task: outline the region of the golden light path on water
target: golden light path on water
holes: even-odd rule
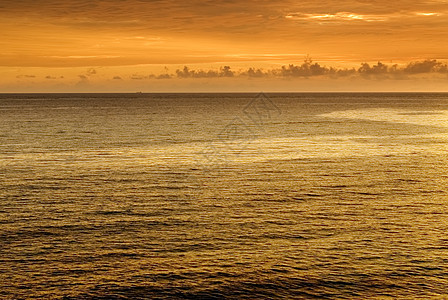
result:
[[[18,154],[14,157],[16,162],[26,162],[30,160],[45,162],[50,161],[66,161],[72,158],[84,157],[81,161],[77,160],[77,165],[89,165],[93,159],[96,164],[101,164],[101,159],[109,166],[113,164],[120,165],[128,163],[139,165],[151,164],[170,165],[181,163],[196,165],[200,167],[211,167],[217,164],[262,162],[262,161],[313,158],[361,157],[375,155],[392,155],[416,153],[422,153],[445,154],[448,149],[448,136],[444,133],[430,133],[428,134],[417,134],[386,136],[333,134],[285,138],[243,138],[226,141],[218,139],[208,142],[181,144],[126,148],[121,147],[104,150],[85,150],[79,151],[33,154]],[[434,127],[448,127],[448,111],[429,111],[417,112],[410,110],[382,108],[338,111],[320,115],[322,117],[336,119],[348,119],[420,125]],[[212,159],[204,152],[210,147],[214,148],[216,159]],[[432,143],[421,143],[425,141],[432,140]]]

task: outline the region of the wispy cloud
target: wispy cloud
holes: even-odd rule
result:
[[[165,64],[188,65],[209,63],[227,65],[237,62],[263,61],[267,62],[290,61],[296,53],[315,53],[320,56],[345,56],[346,62],[352,55],[370,60],[379,57],[387,59],[398,57],[403,61],[421,57],[443,57],[448,51],[445,34],[448,30],[448,1],[379,0],[375,1],[347,0],[336,1],[292,0],[234,0],[230,1],[196,0],[187,1],[169,0],[146,1],[138,0],[102,1],[80,0],[54,1],[17,0],[1,2],[0,25],[2,29],[0,66],[11,67],[57,67],[124,66],[148,64]],[[190,76],[218,76],[213,73],[206,75],[201,73]],[[285,53],[293,53],[287,57],[281,57]]]
[[[15,77],[19,79],[26,78],[36,78],[36,76],[34,75],[18,75]]]
[[[70,59],[82,59],[103,58],[118,58],[121,56],[103,55],[69,55],[67,56],[47,56],[50,58]]]
[[[60,77],[47,75],[46,77],[45,75],[45,79],[51,80],[64,79],[64,76],[58,76]]]
[[[418,16],[439,16],[443,14],[431,12],[430,13],[426,12],[416,12],[418,13],[414,13]]]
[[[333,14],[317,14],[295,13],[286,14],[285,18],[290,19],[308,20],[325,21],[329,22],[332,21],[357,21],[374,22],[385,21],[391,18],[387,15],[366,15],[349,12],[340,12]]]

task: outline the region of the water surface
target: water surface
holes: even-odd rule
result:
[[[275,94],[261,100],[254,94],[73,94],[69,95],[0,95],[0,297],[4,299],[56,298],[79,299],[130,299],[315,298],[370,299],[381,298],[448,297],[448,173],[448,94]]]

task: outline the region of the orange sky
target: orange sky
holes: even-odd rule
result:
[[[379,61],[404,68],[409,62],[433,59],[445,63],[448,58],[448,0],[410,1],[290,1],[244,0],[223,1],[121,0],[97,1],[3,0],[0,4],[1,55],[0,60],[0,92],[17,92],[136,91],[257,91],[261,89],[278,91],[331,90],[445,90],[448,77],[440,68],[416,76],[405,72],[407,76],[360,76],[356,74],[341,76],[282,76],[267,72],[288,64],[301,65],[308,54],[322,66],[341,68],[359,68],[364,61],[372,65]],[[197,78],[182,78],[175,70],[182,70],[186,65],[192,70],[212,71],[219,75]],[[244,76],[249,68],[260,68],[266,73],[259,76]],[[230,66],[234,76],[219,76],[220,68]],[[359,84],[353,87],[353,75]]]

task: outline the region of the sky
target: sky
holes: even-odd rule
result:
[[[182,92],[245,91],[448,91],[448,73],[446,65],[448,61],[448,0],[406,1],[364,1],[344,0],[340,1],[244,0],[215,1],[133,0],[70,0],[64,1],[42,0],[1,0],[0,5],[0,92]]]

